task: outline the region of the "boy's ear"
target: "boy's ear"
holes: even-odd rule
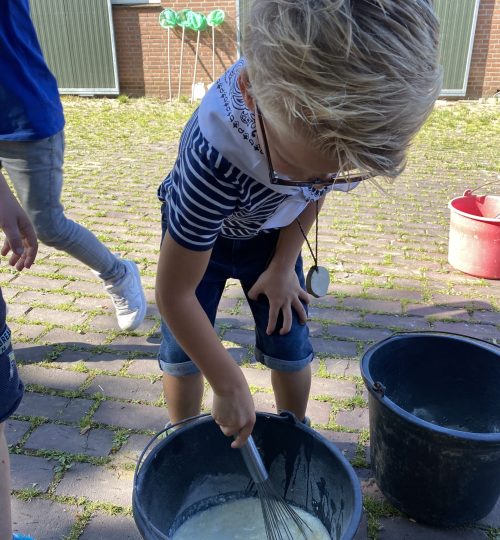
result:
[[[238,80],[239,87],[246,106],[250,110],[255,113],[255,101],[253,96],[251,92],[251,84],[246,70],[242,70],[239,75]]]

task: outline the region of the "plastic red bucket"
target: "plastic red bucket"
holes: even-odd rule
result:
[[[500,279],[500,196],[487,195],[479,196],[473,195],[471,190],[467,190],[462,197],[458,197],[451,200],[448,206],[451,212],[450,223],[448,261],[453,267],[467,274],[488,279]]]

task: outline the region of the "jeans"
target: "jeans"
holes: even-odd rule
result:
[[[48,138],[34,141],[0,141],[0,163],[7,171],[23,207],[29,216],[35,228],[39,240],[47,245],[66,252],[97,272],[103,280],[119,281],[125,275],[125,268],[121,261],[87,229],[66,217],[60,200],[63,183],[64,133],[62,131]]]
[[[19,378],[15,362],[14,354],[10,339],[10,331],[6,323],[6,307],[0,288],[0,423],[6,421],[14,412],[17,408],[22,398],[24,390],[24,386]]]
[[[255,336],[256,340],[255,353],[256,360],[270,368],[282,371],[299,371],[308,365],[313,359],[313,350],[309,338],[309,330],[306,324],[301,324],[294,310],[291,331],[282,337],[278,331],[282,323],[282,317],[278,317],[277,330],[270,335],[266,334],[269,311],[268,298],[261,294],[257,300],[250,299],[247,294],[267,266],[274,253],[279,231],[275,230],[246,240],[237,240],[220,237],[216,240],[206,272],[196,290],[196,296],[212,324],[215,323],[218,305],[225,287],[227,278],[239,279],[255,322]],[[183,376],[193,374],[199,371],[197,367],[178,344],[163,319],[161,326],[162,338],[158,358],[161,370],[173,376]],[[295,270],[303,289],[305,285],[301,255],[296,261]],[[166,205],[163,204],[162,228],[164,236],[167,228]],[[197,335],[194,328],[193,336]]]

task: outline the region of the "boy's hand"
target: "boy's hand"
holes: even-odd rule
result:
[[[28,217],[11,192],[1,174],[0,175],[0,227],[4,232],[6,236],[0,254],[5,257],[11,250],[12,253],[8,261],[10,265],[21,271],[25,268],[30,268],[36,257],[38,246],[36,234],[34,229]]]
[[[268,325],[266,331],[268,335],[272,334],[275,330],[280,310],[283,317],[283,324],[279,332],[283,336],[290,331],[292,324],[292,308],[294,309],[301,324],[305,324],[307,320],[307,315],[302,302],[308,304],[310,300],[308,293],[301,287],[297,276],[293,267],[286,271],[278,271],[268,267],[261,275],[247,294],[251,299],[256,300],[260,294],[264,294],[268,298],[269,304],[269,312]]]
[[[226,436],[232,436],[236,439],[231,443],[231,448],[241,448],[246,442],[253,429],[256,419],[254,402],[248,386],[245,381],[245,386],[238,390],[236,389],[229,395],[225,396],[214,394],[212,410],[212,415],[215,421]]]

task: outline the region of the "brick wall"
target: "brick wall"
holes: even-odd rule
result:
[[[120,93],[130,95],[169,98],[168,69],[168,33],[170,33],[170,66],[172,97],[176,99],[181,79],[181,94],[190,97],[193,78],[197,37],[197,33],[191,30],[185,30],[182,64],[181,59],[182,29],[178,28],[167,30],[160,26],[158,20],[160,12],[167,7],[177,10],[187,8],[206,15],[213,9],[224,9],[225,19],[222,24],[214,29],[215,47],[215,77],[219,76],[237,59],[236,0],[221,0],[217,2],[209,0],[205,1],[163,2],[155,5],[113,6],[113,17],[120,87]],[[196,71],[196,82],[202,82],[206,85],[212,81],[212,30],[209,26],[205,31],[200,32],[199,52]]]
[[[480,97],[489,97],[500,91],[500,0],[481,0],[480,3],[468,82],[466,97],[473,99]]]
[[[169,97],[167,39],[170,31],[170,65],[172,97],[178,96],[181,52],[181,29],[177,28],[168,31],[160,27],[158,20],[160,12],[167,7],[177,10],[188,8],[206,15],[214,8],[224,9],[226,16],[224,23],[215,29],[215,77],[219,77],[237,58],[237,19],[237,0],[168,2],[162,0],[163,5],[113,6],[113,16],[120,86],[120,93],[132,96]],[[500,90],[500,0],[481,0],[479,10],[466,97],[471,99],[491,96]],[[190,97],[193,78],[197,34],[189,29],[185,34],[182,65],[181,94]],[[210,27],[200,34],[199,58],[197,64],[196,82],[210,83],[212,79],[212,36]]]

